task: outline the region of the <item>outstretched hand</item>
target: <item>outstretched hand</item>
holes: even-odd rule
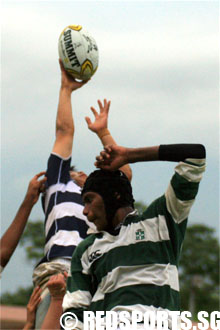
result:
[[[94,165],[98,168],[112,171],[116,170],[127,164],[128,164],[128,162],[127,149],[123,147],[115,145],[111,145],[113,146],[106,146],[103,151],[101,151],[99,156],[96,157],[96,161]]]
[[[76,90],[81,87],[85,85],[89,80],[80,82],[75,80],[70,74],[68,74],[66,70],[65,70],[61,59],[59,59],[59,63],[61,71],[61,88],[66,88],[72,92],[72,91]]]
[[[27,320],[24,328],[22,329],[25,330],[33,329],[35,324],[36,312],[37,307],[41,300],[41,288],[37,286],[33,291],[27,306]]]
[[[104,99],[103,104],[102,103],[99,99],[98,102],[97,100],[100,111],[99,114],[96,109],[93,107],[90,108],[94,115],[95,119],[95,120],[93,123],[89,117],[85,117],[85,119],[87,123],[89,129],[97,134],[101,132],[103,130],[107,129],[108,125],[108,115],[111,102]]]
[[[43,178],[39,180],[40,177],[44,175],[47,172],[43,171],[34,176],[29,183],[28,189],[26,194],[25,199],[29,201],[34,205],[38,200],[40,193],[44,191],[45,187],[45,183],[47,179],[46,177]]]

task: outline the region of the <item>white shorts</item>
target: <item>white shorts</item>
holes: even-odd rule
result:
[[[52,275],[55,275],[59,273],[63,273],[65,270],[68,274],[70,269],[71,264],[71,260],[70,259],[60,258],[56,258],[49,262],[46,262],[41,264],[34,269],[33,276],[32,275],[34,286],[40,286],[42,290],[41,297],[43,299],[49,291],[46,286],[47,286],[47,283]]]

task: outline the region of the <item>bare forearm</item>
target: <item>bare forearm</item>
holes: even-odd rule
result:
[[[74,132],[74,123],[72,114],[71,97],[71,91],[69,88],[65,87],[66,88],[61,87],[57,114],[56,125],[56,138],[52,151],[53,152],[59,155],[64,158],[69,157],[72,151],[73,140]]]
[[[152,146],[154,147],[136,148],[128,148],[126,149],[127,153],[126,158],[127,156],[127,162],[129,163],[133,163],[145,161],[155,161],[159,159],[159,146]]]
[[[103,130],[97,134],[100,139],[100,140],[104,147],[108,145],[117,145],[116,141],[115,141],[110,132],[108,129],[105,129]],[[129,180],[130,182],[132,178],[132,171],[129,165],[130,164],[125,164],[124,166],[120,167],[120,170],[125,173]]]
[[[116,145],[116,141],[113,138],[110,132],[106,127],[105,129],[103,129],[97,132],[97,134],[101,142],[104,147],[108,145]]]
[[[47,313],[42,325],[41,330],[46,329],[60,329],[60,318],[62,314],[62,304],[63,298],[61,299],[55,299],[51,298],[51,302]]]
[[[61,60],[59,60],[61,72],[61,86],[59,96],[59,100],[57,113],[56,124],[56,139],[53,147],[52,152],[57,154],[64,158],[69,157],[72,151],[73,140],[74,132],[74,124],[72,112],[71,97],[72,92],[86,84],[75,81],[73,77],[72,77],[66,72],[64,68]]]
[[[15,250],[18,243],[23,232],[29,216],[31,212],[32,208],[34,204],[31,202],[25,199],[22,203],[13,221],[3,236],[0,242],[1,248],[0,254],[1,266],[5,267],[14,251]]]
[[[60,133],[61,134],[73,134],[74,128],[74,124],[72,114],[71,95],[72,91],[69,89],[65,87],[60,87],[59,101],[57,114],[56,123],[56,135]]]

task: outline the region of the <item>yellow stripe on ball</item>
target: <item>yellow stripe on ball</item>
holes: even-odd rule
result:
[[[73,30],[78,31],[79,31],[83,28],[82,27],[81,25],[69,25],[68,27]]]

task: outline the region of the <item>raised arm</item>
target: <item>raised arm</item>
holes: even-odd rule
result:
[[[1,239],[0,242],[1,249],[0,250],[0,256],[1,266],[4,267],[6,266],[16,248],[24,229],[27,222],[29,216],[34,205],[37,201],[40,193],[44,187],[44,184],[46,180],[46,176],[45,178],[39,180],[40,177],[45,174],[45,172],[41,172],[34,176],[30,182],[24,199],[13,221]]]
[[[176,144],[172,145],[164,145],[142,148],[134,148],[134,149],[115,146],[108,146],[96,158],[95,166],[105,170],[113,171],[128,163],[132,163],[146,161],[157,161],[155,160],[178,162],[175,168],[174,174],[169,184],[164,196],[165,196],[166,209],[168,210],[174,221],[173,223],[179,224],[186,220],[188,216],[198,191],[199,185],[205,170],[205,158],[206,154],[204,146],[200,144]],[[178,256],[179,251],[178,248],[179,245],[175,246],[175,239],[173,239],[173,246]]]
[[[98,114],[97,110],[93,107],[91,107],[91,111],[93,112],[95,119],[93,123],[89,117],[85,118],[89,129],[93,132],[96,133],[104,147],[108,145],[117,145],[108,128],[108,118],[111,101],[106,101],[108,100],[104,99],[103,103],[99,100],[98,99],[98,104],[100,111]],[[132,172],[130,167],[127,163],[120,168],[120,170],[121,170],[125,173],[129,180],[131,181],[132,177]]]
[[[127,148],[119,146],[106,146],[104,150],[96,158],[95,166],[102,169],[109,170],[115,170],[126,164],[139,162],[146,161],[155,161],[159,160],[164,161],[173,161],[175,162],[182,161],[187,158],[192,158],[201,159],[205,158],[205,149],[203,145],[199,144],[173,144],[171,145],[163,145],[150,147],[140,148]]]
[[[27,317],[25,325],[23,329],[24,330],[30,330],[34,329],[35,325],[36,313],[37,306],[38,306],[41,300],[41,291],[40,287],[36,287],[33,291],[28,303],[27,308]]]
[[[74,124],[72,112],[71,97],[72,92],[76,90],[86,84],[86,82],[78,82],[73,79],[65,70],[61,61],[59,60],[61,72],[61,84],[59,96],[59,100],[57,113],[56,124],[56,139],[53,148],[52,152],[57,154],[63,158],[67,158],[71,155],[73,142],[74,132]]]
[[[51,297],[51,300],[50,305],[45,318],[41,327],[41,330],[46,329],[60,329],[60,318],[62,314],[62,304],[66,289],[66,282],[67,274],[65,271],[64,275],[60,273],[56,275],[51,276],[50,279],[47,284],[47,288],[49,289]]]

